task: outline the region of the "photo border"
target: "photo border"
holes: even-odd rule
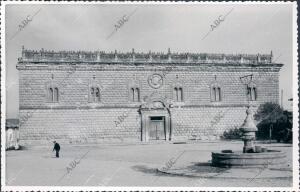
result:
[[[298,70],[299,72],[298,63],[298,36],[297,32],[298,28],[297,23],[297,2],[270,2],[264,1],[260,2],[254,1],[238,2],[234,1],[206,2],[208,1],[188,2],[181,1],[177,2],[170,2],[153,1],[145,2],[135,1],[117,2],[107,1],[103,2],[91,1],[90,2],[82,1],[71,2],[67,1],[52,1],[48,2],[38,1],[6,1],[1,3],[0,11],[1,11],[1,66],[1,112],[2,110],[1,119],[1,174],[1,185],[3,191],[36,191],[40,190],[44,191],[100,191],[104,190],[117,191],[159,191],[195,191],[199,189],[209,191],[223,190],[230,191],[236,190],[247,191],[261,190],[266,191],[284,191],[289,190],[297,191],[299,188],[299,99],[298,94],[299,84]],[[293,91],[293,143],[293,187],[101,187],[103,186],[96,187],[82,186],[78,187],[60,186],[5,186],[6,171],[5,142],[6,138],[5,133],[6,107],[6,66],[5,49],[6,51],[5,32],[5,6],[13,4],[17,5],[36,4],[45,4],[49,5],[56,4],[130,4],[171,4],[175,5],[188,4],[216,4],[220,5],[225,4],[293,4]]]

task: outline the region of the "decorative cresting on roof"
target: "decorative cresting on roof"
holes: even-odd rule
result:
[[[228,63],[243,64],[265,64],[272,63],[273,56],[271,51],[271,54],[259,54],[255,55],[241,54],[219,54],[197,53],[171,53],[169,48],[167,53],[159,52],[155,53],[150,51],[147,53],[137,53],[133,48],[131,52],[121,53],[116,51],[112,52],[96,51],[92,52],[82,51],[58,51],[60,52],[49,51],[42,49],[39,51],[32,50],[28,50],[23,47],[22,50],[22,56],[19,60],[19,62],[85,62],[108,63],[131,63],[129,62],[138,63],[217,63],[224,64]]]

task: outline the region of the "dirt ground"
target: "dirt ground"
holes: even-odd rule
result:
[[[238,179],[224,178],[202,178],[170,175],[159,172],[156,169],[166,166],[182,166],[200,163],[207,163],[211,158],[211,152],[215,152],[226,149],[241,150],[243,145],[242,142],[229,142],[221,141],[219,142],[202,142],[175,144],[170,143],[148,144],[117,144],[73,145],[61,145],[60,158],[55,158],[55,154],[52,150],[52,146],[32,146],[20,151],[6,151],[6,184],[12,186],[114,186],[138,186],[189,187],[199,187],[203,186],[208,187],[292,187],[292,177],[282,178],[267,178],[263,179],[251,178],[247,179],[243,178]],[[292,167],[292,146],[289,144],[268,144],[267,147],[271,149],[282,150],[287,153],[287,166]],[[175,163],[170,164],[170,160]]]

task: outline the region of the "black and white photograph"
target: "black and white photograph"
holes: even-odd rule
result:
[[[89,191],[102,190],[143,191],[147,190],[190,191],[202,190],[299,191],[299,132],[297,40],[297,2],[196,2],[150,2],[128,1],[123,2],[71,1],[12,1],[1,2],[1,184],[3,191]]]

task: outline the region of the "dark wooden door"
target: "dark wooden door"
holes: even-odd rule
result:
[[[151,117],[150,120],[150,125],[149,136],[150,140],[165,140],[165,121],[164,117]]]

